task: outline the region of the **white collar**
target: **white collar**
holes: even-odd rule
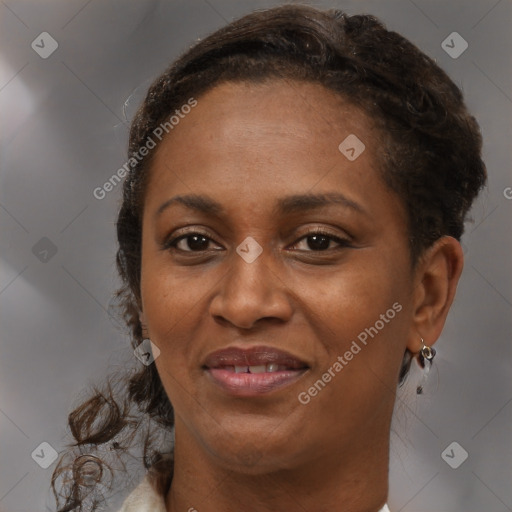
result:
[[[148,474],[131,494],[127,498],[119,512],[166,512],[165,501],[165,497],[158,495],[152,486]],[[379,512],[390,512],[387,503],[380,510]]]

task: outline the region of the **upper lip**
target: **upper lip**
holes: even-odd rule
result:
[[[255,366],[273,363],[292,369],[301,369],[308,368],[307,363],[285,351],[271,347],[265,346],[255,346],[248,348],[241,348],[233,346],[212,352],[206,358],[203,366],[209,368],[218,368],[226,366]]]

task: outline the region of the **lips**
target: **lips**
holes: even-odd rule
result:
[[[247,349],[231,347],[214,352],[207,356],[203,368],[216,385],[220,386],[223,390],[233,395],[242,396],[252,396],[264,394],[291,384],[303,375],[309,368],[306,362],[284,351],[270,347],[258,346]]]
[[[267,371],[276,371],[277,367],[282,370],[294,370],[307,368],[308,366],[305,362],[281,350],[269,347],[260,346],[247,349],[243,349],[236,347],[231,347],[211,353],[205,360],[204,366],[208,368],[220,368],[241,367],[246,368],[267,366],[265,367],[272,367]],[[256,371],[253,373],[261,373],[261,371]]]

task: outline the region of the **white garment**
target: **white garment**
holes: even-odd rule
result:
[[[165,497],[156,493],[151,484],[147,475],[133,492],[128,496],[119,512],[166,512],[165,501]],[[386,505],[378,512],[390,512],[388,506]]]
[[[119,512],[166,512],[165,497],[157,493],[152,486],[150,482],[149,475],[146,476],[130,495],[128,496]]]

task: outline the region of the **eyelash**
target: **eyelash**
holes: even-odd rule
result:
[[[330,248],[322,250],[302,250],[299,252],[322,253],[327,253],[328,251],[339,250],[339,249],[352,246],[348,238],[343,238],[332,234],[319,228],[308,232],[300,237],[293,245],[295,245],[299,242],[313,236],[323,236],[339,244],[339,246],[335,248]],[[206,233],[196,230],[195,230],[170,239],[168,241],[164,242],[163,249],[177,251],[183,253],[199,254],[208,251],[208,249],[203,251],[183,250],[176,247],[180,241],[196,235],[206,238],[209,242],[214,240]]]

